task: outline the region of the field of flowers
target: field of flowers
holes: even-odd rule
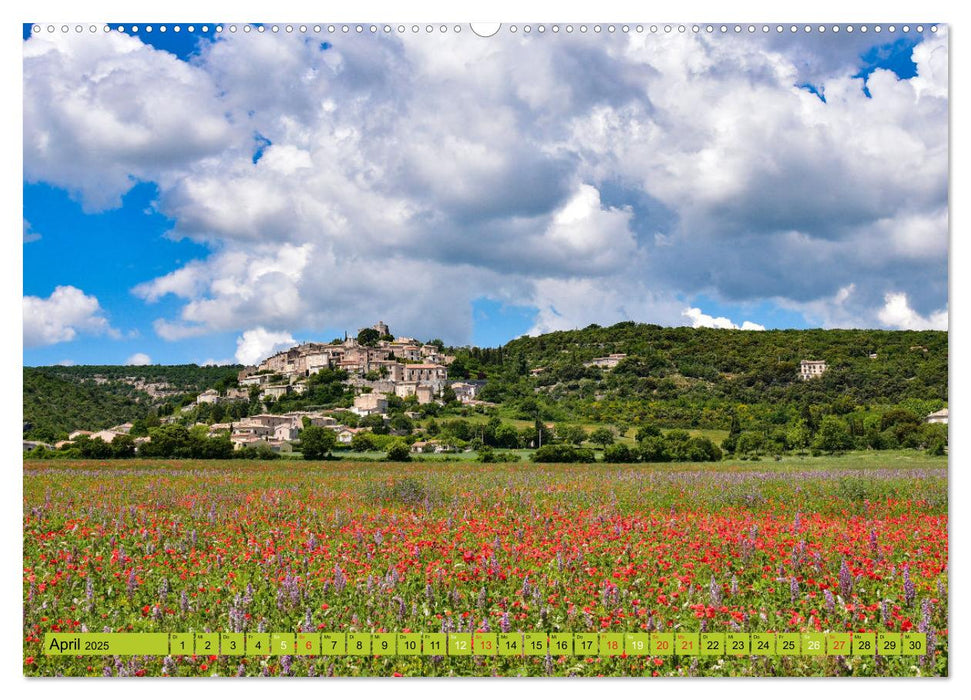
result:
[[[921,676],[947,674],[948,517],[946,460],[923,458],[910,466],[855,469],[840,459],[698,467],[604,465],[362,464],[335,462],[29,462],[24,464],[24,673],[28,675],[285,675],[776,676]],[[46,657],[40,646],[45,631],[221,632],[476,631],[923,631],[933,651],[922,657],[454,657]]]

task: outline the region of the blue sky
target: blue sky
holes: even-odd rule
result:
[[[488,96],[455,94],[458,76],[408,38],[329,37],[324,51],[319,37],[216,35],[210,32],[139,31],[137,37],[50,37],[25,30],[25,137],[24,228],[25,364],[234,361],[298,340],[325,339],[383,319],[399,334],[493,347],[526,333],[625,321],[731,327],[800,328],[823,326],[938,327],[947,320],[947,92],[912,87],[922,64],[925,81],[939,69],[939,51],[915,51],[927,37],[907,36],[700,38],[724,56],[677,97],[667,87],[685,83],[663,52],[628,61],[610,45],[576,37],[572,49],[510,42],[508,54],[489,58],[469,75],[483,85],[535,53],[546,68]],[[766,106],[761,125],[749,130],[750,106],[718,127],[714,118],[678,125],[674,116],[707,103],[716,117],[739,107],[731,96]],[[882,134],[891,168],[865,165],[872,141],[847,154],[867,119]],[[51,100],[58,84],[79,85],[110,65],[116,73],[67,106]],[[806,109],[824,110],[799,127],[786,116]],[[780,56],[792,66],[788,82],[770,72]],[[904,134],[927,151],[894,152]],[[786,136],[773,144],[772,163],[762,158],[771,132]],[[73,52],[71,43],[101,41],[95,52]],[[803,107],[798,92],[812,93],[819,106]],[[448,36],[459,53],[478,49]],[[702,49],[688,42],[677,49],[689,56]],[[136,94],[154,77],[156,93]],[[272,72],[275,86],[253,82]],[[747,53],[727,44],[752,41]],[[275,51],[254,51],[257,40]]]

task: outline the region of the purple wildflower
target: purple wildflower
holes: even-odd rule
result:
[[[335,565],[334,584],[335,591],[339,594],[343,591],[347,584],[347,580],[339,565]]]
[[[903,574],[904,584],[903,583],[904,591],[905,605],[909,607],[913,604],[916,593],[916,587],[910,578],[909,565],[905,565]]]
[[[713,574],[710,578],[709,588],[710,600],[712,606],[716,607],[720,606],[722,598],[722,593],[721,588],[717,583]]]
[[[839,573],[839,583],[840,593],[844,600],[848,600],[853,588],[853,579],[849,568],[845,560],[843,559]]]
[[[177,666],[175,660],[170,656],[166,656],[163,660],[162,667],[162,674],[170,677],[175,675]]]

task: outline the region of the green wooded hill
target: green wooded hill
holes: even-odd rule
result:
[[[224,387],[235,383],[240,366],[201,367],[196,365],[153,366],[110,366],[81,365],[77,366],[23,367],[23,414],[25,438],[51,441],[65,437],[68,432],[78,429],[97,430],[145,417],[151,413],[166,414],[204,389]],[[169,384],[166,396],[154,397],[136,385],[140,382]]]
[[[597,326],[516,339],[497,349],[456,348],[457,361],[449,374],[489,380],[481,398],[512,406],[523,417],[538,415],[547,420],[583,419],[594,422],[655,423],[672,427],[728,428],[734,414],[750,415],[762,422],[783,424],[810,406],[823,407],[823,412],[848,413],[860,407],[902,405],[917,413],[943,407],[948,397],[948,334],[940,331],[826,330],[749,331],[660,326],[625,322],[608,327]],[[826,360],[829,369],[822,377],[808,381],[799,379],[799,364],[802,359]],[[629,356],[611,371],[583,365],[587,361],[613,353],[625,353]]]
[[[486,380],[480,398],[500,405],[492,411],[507,419],[611,424],[622,428],[654,425],[670,428],[765,430],[805,421],[812,431],[825,415],[844,416],[849,424],[901,407],[915,420],[946,405],[948,393],[948,334],[937,331],[821,330],[745,331],[659,326],[626,322],[607,327],[596,326],[513,340],[499,348],[448,348],[457,358],[449,368],[449,378]],[[200,390],[233,386],[240,367],[156,366],[142,367],[114,366],[24,367],[24,437],[51,441],[79,428],[94,430],[156,414],[162,416],[191,401]],[[332,396],[305,396],[272,404],[267,410],[278,412],[304,407],[303,403],[330,405],[344,394],[338,391]],[[801,359],[826,360],[829,369],[822,377],[803,382],[798,376]],[[625,353],[628,357],[612,370],[588,367],[583,363],[613,353]],[[154,398],[134,385],[139,381],[168,383],[172,394]],[[442,410],[447,414],[462,409],[455,405]],[[246,410],[266,410],[257,403]]]

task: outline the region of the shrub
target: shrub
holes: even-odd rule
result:
[[[386,455],[386,460],[400,462],[404,461],[410,461],[411,455],[409,446],[403,441],[399,440],[394,440],[388,447]]]
[[[626,444],[620,443],[607,446],[604,451],[604,461],[612,463],[631,463],[635,460],[629,447]]]
[[[325,428],[311,425],[303,429],[300,434],[300,439],[301,451],[304,459],[311,460],[323,459],[336,445],[336,434],[332,430]]]
[[[580,463],[595,463],[597,460],[594,450],[589,448],[578,448],[574,450],[574,461]]]
[[[605,447],[614,443],[615,439],[614,433],[610,428],[602,427],[593,431],[589,436],[590,441]]]
[[[263,442],[258,443],[260,444],[247,446],[242,448],[237,452],[237,456],[244,459],[255,459],[263,461],[280,459],[280,454],[273,451],[269,445]]]
[[[353,435],[350,444],[350,449],[355,452],[363,452],[370,451],[375,449],[375,445],[374,434],[367,432],[361,432]]]
[[[554,445],[546,445],[536,450],[532,456],[532,461],[539,463],[554,463],[559,462],[563,463],[574,462],[573,453],[575,449],[567,445]]]

